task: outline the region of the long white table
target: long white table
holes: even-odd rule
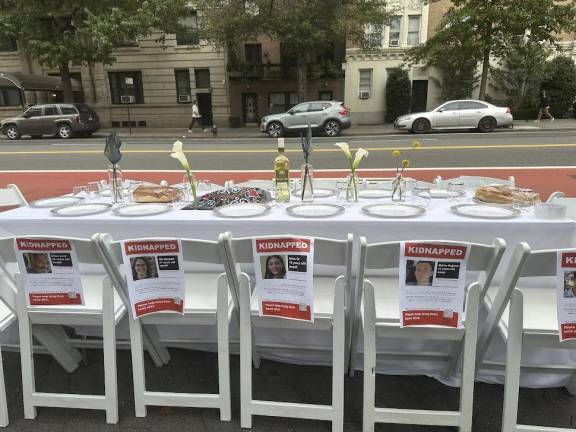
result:
[[[543,220],[535,218],[533,214],[524,214],[514,219],[500,220],[490,220],[466,218],[452,213],[450,207],[467,201],[432,200],[424,215],[410,219],[381,219],[364,214],[361,210],[362,206],[382,200],[362,200],[349,206],[343,214],[323,219],[304,219],[291,216],[285,211],[286,205],[273,205],[271,211],[262,216],[248,219],[229,219],[216,216],[212,211],[191,211],[175,208],[169,212],[149,217],[121,217],[110,212],[96,215],[72,218],[56,217],[47,209],[24,207],[0,213],[0,229],[7,235],[52,235],[88,238],[96,232],[107,232],[117,239],[145,237],[183,237],[215,240],[222,231],[231,231],[235,237],[258,235],[297,234],[337,238],[344,238],[347,233],[365,236],[369,242],[408,240],[455,240],[490,244],[497,237],[505,239],[509,247],[503,263],[517,242],[526,241],[535,249],[571,247],[576,245],[576,222],[568,219],[560,220]],[[302,343],[319,347],[318,351],[306,358],[295,358],[284,352],[268,352],[264,356],[298,362],[329,364],[330,354],[321,348],[330,348],[330,335],[311,334],[307,332],[292,333],[286,335],[263,333],[257,337],[278,343],[296,340]],[[190,329],[165,328],[161,333],[163,338],[175,344],[180,337],[191,338]],[[415,373],[414,365],[379,363],[379,367],[391,373]],[[560,377],[525,381],[523,385],[560,385]],[[393,343],[403,348],[409,348],[405,341],[387,341],[388,350]],[[497,346],[491,353],[492,358],[502,357],[502,346]],[[501,381],[501,375],[488,374],[485,378],[490,381]],[[570,352],[564,360],[575,364],[576,360]],[[214,338],[214,335],[198,334],[192,338]],[[316,202],[336,202],[331,197]],[[293,201],[287,205],[298,204],[298,200],[292,197]],[[232,329],[231,338],[236,338],[236,330]],[[427,374],[436,375],[438,371],[430,370]]]

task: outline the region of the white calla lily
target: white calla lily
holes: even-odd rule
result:
[[[186,156],[184,152],[183,151],[183,143],[178,140],[173,144],[172,153],[169,155],[173,158],[178,160],[186,171],[190,170],[190,166]]]
[[[353,170],[356,170],[360,163],[362,159],[368,156],[369,152],[362,148],[359,148],[356,152],[354,161],[352,165]]]
[[[352,162],[352,155],[349,148],[348,143],[344,142],[341,142],[333,144],[338,147],[343,151],[347,158],[350,163]]]

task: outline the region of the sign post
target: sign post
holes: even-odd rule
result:
[[[127,105],[128,116],[129,130],[129,135],[132,135],[131,118],[130,105],[133,103],[134,99],[128,94],[128,90],[134,87],[134,79],[131,77],[126,77],[125,80],[125,96],[124,101]]]

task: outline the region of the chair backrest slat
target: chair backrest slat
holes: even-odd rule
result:
[[[521,277],[556,276],[557,272],[557,250],[543,250],[539,251],[531,251],[524,264],[520,276]]]
[[[17,186],[13,184],[9,184],[6,188],[0,188],[0,206],[22,206],[27,204],[27,202]]]

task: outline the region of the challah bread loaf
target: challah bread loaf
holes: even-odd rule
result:
[[[139,185],[132,193],[134,202],[141,203],[170,203],[182,198],[182,191],[175,188],[148,183]]]
[[[511,187],[509,186],[497,185],[495,186],[486,186],[478,188],[475,193],[475,196],[478,200],[489,203],[505,204],[522,203],[530,204],[534,202],[534,193],[530,191],[523,191],[517,188]]]

